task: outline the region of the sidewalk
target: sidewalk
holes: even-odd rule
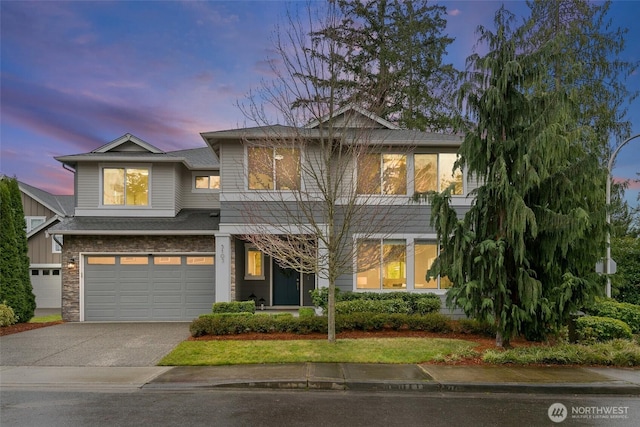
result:
[[[125,389],[175,390],[221,388],[225,387],[248,388],[384,391],[441,392],[543,393],[554,394],[591,394],[640,395],[640,369],[602,368],[473,366],[416,365],[303,363],[298,364],[242,365],[194,367],[7,367],[0,367],[0,388],[13,388],[88,389],[92,390]]]

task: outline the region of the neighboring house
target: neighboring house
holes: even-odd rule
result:
[[[19,182],[25,218],[28,244],[28,253],[30,260],[30,275],[33,291],[36,297],[36,308],[61,308],[61,256],[63,240],[62,236],[49,234],[48,230],[63,219],[73,213],[74,196],[54,195],[25,183]]]
[[[129,134],[88,153],[56,157],[75,174],[75,215],[59,224],[50,232],[64,236],[63,257],[63,318],[68,321],[153,320],[188,320],[210,311],[212,302],[254,299],[269,307],[312,305],[307,291],[327,285],[323,279],[281,267],[241,238],[255,230],[243,214],[247,209],[261,210],[266,202],[259,194],[268,191],[286,193],[287,189],[272,181],[274,191],[256,184],[255,176],[278,179],[276,160],[289,165],[310,154],[292,150],[290,159],[274,155],[274,170],[260,170],[253,158],[261,148],[245,144],[275,133],[282,138],[299,137],[299,129],[278,125],[263,127],[201,133],[208,146],[197,149],[165,152]],[[462,137],[404,130],[362,109],[351,107],[339,110],[332,118],[367,128],[371,145],[381,143],[379,168],[385,169],[383,154],[395,153],[395,160],[402,162],[402,173],[396,177],[402,190],[393,194],[381,193],[380,197],[399,208],[401,226],[391,234],[367,240],[367,244],[382,252],[394,244],[398,258],[390,261],[399,273],[390,280],[381,273],[385,266],[379,265],[339,278],[338,287],[343,290],[362,291],[406,290],[413,292],[433,292],[444,295],[447,284],[445,278],[426,281],[425,273],[438,251],[435,232],[429,224],[430,208],[426,203],[417,204],[408,201],[415,191],[426,190],[428,180],[438,190],[448,174],[442,173],[425,178],[426,169],[451,172]],[[466,196],[474,186],[462,173],[454,177],[458,194],[452,197],[462,216],[472,203]],[[303,133],[312,139],[319,134],[321,121],[306,126]],[[353,243],[360,246],[358,231],[353,230]],[[306,178],[300,175],[296,180],[303,186]]]

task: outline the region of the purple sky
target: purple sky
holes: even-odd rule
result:
[[[288,4],[281,1],[194,2],[190,1],[1,1],[0,6],[1,21],[0,172],[56,194],[72,194],[73,176],[53,156],[88,152],[129,132],[165,151],[204,146],[199,132],[236,128],[245,124],[243,116],[235,105],[264,78],[270,78],[266,60],[271,56],[275,25],[282,22]],[[448,34],[456,39],[449,51],[448,60],[461,70],[475,43],[475,28],[479,25],[492,27],[492,19],[501,2],[477,1],[440,1],[448,10]],[[640,60],[640,26],[636,25],[640,14],[640,1],[613,1],[609,16],[614,25],[629,28],[623,60]],[[640,169],[640,138],[631,142],[620,151],[614,172],[615,178],[635,178]],[[634,135],[640,133],[640,98],[628,108]],[[505,7],[519,15],[527,12],[523,1],[509,1]],[[640,90],[640,72],[636,72],[626,82],[631,89]],[[635,206],[640,183],[627,192],[627,199]]]

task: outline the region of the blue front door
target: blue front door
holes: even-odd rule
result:
[[[274,260],[273,265],[273,305],[300,305],[300,273],[292,269],[280,267]]]

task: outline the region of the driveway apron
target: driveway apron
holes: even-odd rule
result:
[[[189,337],[189,323],[185,322],[157,323],[67,323],[0,337],[0,366],[64,366],[87,367],[142,367],[155,366],[161,358],[171,351],[176,345]]]

